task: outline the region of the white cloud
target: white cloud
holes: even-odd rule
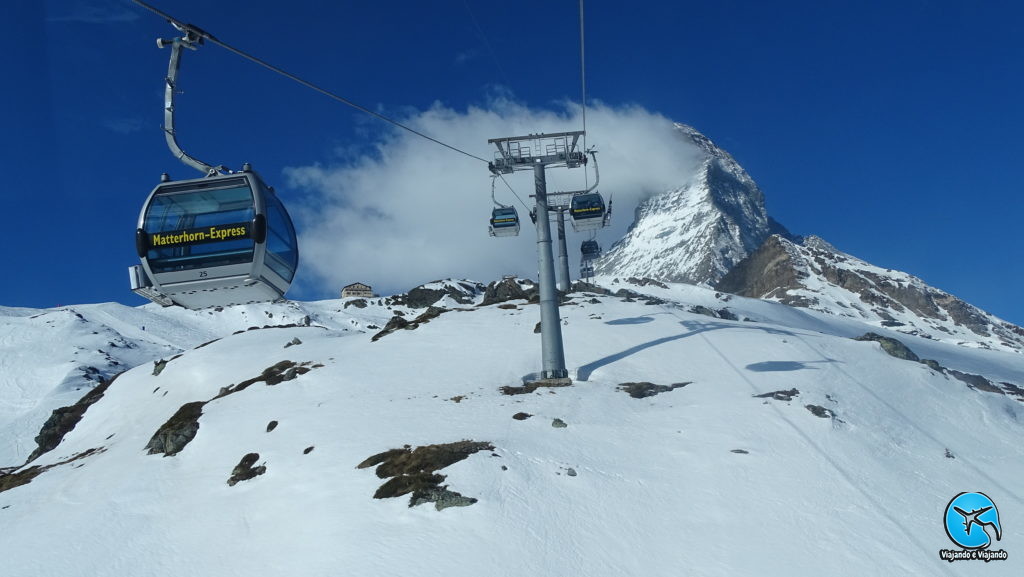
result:
[[[342,165],[293,167],[286,170],[290,187],[306,189],[313,202],[290,207],[300,232],[301,261],[298,288],[309,296],[328,296],[352,281],[368,282],[383,294],[403,291],[430,280],[451,277],[490,281],[508,273],[537,278],[536,234],[524,208],[499,180],[496,190],[498,202],[515,203],[524,226],[519,237],[491,238],[486,231],[491,209],[491,176],[485,164],[398,129],[379,141],[373,154],[357,157]],[[670,119],[636,106],[611,107],[600,104],[587,108],[587,145],[597,148],[601,180],[599,190],[614,199],[613,225],[600,232],[599,239],[606,248],[623,235],[633,218],[633,209],[642,198],[684,184],[692,174],[700,153],[686,140],[678,136]],[[495,150],[487,139],[538,133],[577,130],[581,127],[580,106],[569,103],[556,110],[531,109],[499,98],[486,107],[457,111],[438,105],[402,119],[403,124],[474,155],[491,160]],[[584,189],[584,169],[551,168],[547,170],[548,192]],[[530,205],[534,186],[532,171],[505,176],[522,200]],[[582,234],[574,234],[567,222],[571,273],[575,279]],[[588,168],[586,176],[593,182],[593,170]]]

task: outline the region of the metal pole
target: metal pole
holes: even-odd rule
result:
[[[562,207],[557,210],[557,222],[559,265],[559,270],[558,289],[564,293],[570,292],[571,283],[566,243],[564,212]]]
[[[564,356],[559,309],[558,293],[556,287],[551,235],[546,193],[545,163],[539,162],[534,165],[536,196],[538,251],[540,294],[539,304],[541,313],[542,359],[542,379],[568,379]]]
[[[217,174],[218,169],[188,154],[178,145],[174,124],[175,99],[177,78],[180,66],[181,52],[183,48],[196,49],[195,43],[200,39],[189,33],[184,37],[171,40],[158,40],[157,44],[160,48],[170,45],[171,51],[165,85],[164,131],[167,144],[172,154],[183,163],[207,175]]]

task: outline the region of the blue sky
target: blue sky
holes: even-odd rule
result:
[[[1024,213],[1018,166],[1023,150],[1022,9],[1014,2],[903,1],[899,2],[631,2],[590,0],[586,3],[587,89],[594,110],[589,143],[657,156],[660,139],[612,130],[627,121],[641,127],[661,117],[692,125],[732,153],[764,190],[769,213],[796,234],[819,234],[841,249],[879,266],[904,270],[1008,320],[1023,324],[1020,220]],[[163,171],[181,179],[198,175],[170,157],[160,132],[162,87],[169,51],[157,49],[154,39],[175,34],[162,20],[124,0],[14,0],[2,65],[3,161],[8,220],[0,235],[8,249],[0,305],[40,307],[87,302],[143,303],[128,291],[126,267],[135,263],[133,231],[140,206]],[[475,154],[491,156],[485,139],[510,135],[533,122],[555,129],[577,129],[579,86],[577,1],[482,2],[474,0],[351,2],[235,0],[152,0],[154,5],[240,48],[375,110],[413,124]],[[206,161],[237,167],[249,161],[277,188],[314,250],[305,252],[292,299],[330,298],[345,279],[400,291],[438,277],[491,271],[462,266],[474,260],[424,231],[379,242],[395,252],[372,255],[374,262],[314,266],[331,247],[359,246],[329,222],[338,205],[402,212],[407,207],[421,220],[461,214],[445,194],[460,187],[479,188],[479,206],[459,200],[472,228],[485,230],[491,184],[484,166],[435,145],[395,134],[389,126],[266,71],[212,44],[184,56],[177,121],[182,148]],[[523,236],[495,251],[485,234],[472,249],[493,251],[492,261],[523,252],[500,266],[531,276],[532,244]],[[417,223],[381,217],[358,235],[405,233]],[[604,163],[601,176],[615,184],[617,166]],[[607,238],[628,225],[624,209]],[[477,135],[472,129],[483,124],[499,133]],[[528,195],[526,181],[512,184]]]

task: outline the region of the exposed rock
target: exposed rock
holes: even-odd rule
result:
[[[638,399],[642,398],[651,397],[664,392],[668,392],[685,386],[692,382],[682,382],[669,385],[658,385],[648,382],[631,382],[618,385],[616,389],[628,393],[630,397]]]
[[[263,465],[252,467],[259,458],[259,453],[247,453],[234,468],[227,482],[228,486],[233,486],[241,481],[248,480],[265,473],[267,468]]]
[[[883,350],[889,355],[897,358],[916,362],[920,362],[920,358],[908,348],[903,343],[896,339],[869,332],[855,339],[858,341],[872,341],[880,343]]]
[[[648,278],[642,278],[630,277],[624,282],[638,286],[646,286],[651,285],[666,289],[669,287],[666,284],[656,280]]]
[[[410,323],[410,322],[401,316],[395,316],[392,317],[381,331],[374,335],[371,339],[371,341],[376,341],[385,336],[397,330],[405,329]]]
[[[770,295],[779,295],[793,289],[802,287],[800,281],[807,276],[801,273],[793,262],[793,257],[781,236],[774,235],[767,238],[759,248],[737,264],[715,284],[716,290],[754,298],[764,298]],[[784,298],[781,301],[788,304],[797,304]]]
[[[753,395],[754,398],[771,398],[780,401],[789,402],[795,397],[799,395],[799,391],[795,388],[788,390],[782,390],[769,392],[761,394]]]
[[[89,407],[99,401],[109,387],[117,378],[120,374],[106,380],[101,380],[99,385],[93,388],[74,404],[53,410],[51,415],[43,425],[35,439],[37,447],[28,457],[26,464],[31,462],[40,456],[56,447],[63,439],[66,434],[73,430],[80,421]]]
[[[822,418],[835,418],[835,413],[831,410],[827,408],[812,404],[808,404],[804,406],[808,410],[815,416]]]
[[[728,320],[739,320],[737,316],[726,308],[715,310],[702,305],[695,305],[690,307],[689,312],[711,317],[712,318]]]
[[[169,456],[175,455],[185,448],[187,444],[193,440],[199,429],[199,421],[205,401],[197,401],[182,405],[174,415],[157,430],[145,447],[150,455],[159,453]]]
[[[717,283],[716,289],[748,297],[771,299],[787,304],[875,322],[908,334],[927,336],[927,332],[937,331],[988,347],[1001,347],[1017,351],[1024,350],[1024,329],[1002,321],[952,295],[928,285],[918,278],[902,272],[879,268],[841,252],[817,237],[806,237],[801,243],[779,236],[771,236],[755,251],[741,261]]]
[[[559,418],[555,418],[550,425],[554,428],[565,428],[568,426],[563,420]]]
[[[435,509],[439,511],[449,507],[463,507],[471,505],[477,502],[477,498],[466,497],[456,492],[450,490],[445,486],[427,486],[421,489],[414,490],[410,498],[410,508],[418,505],[431,502],[435,504]]]
[[[438,281],[434,281],[429,285],[439,285],[439,288],[428,288],[425,284],[412,289],[405,295],[404,304],[411,308],[424,308],[433,305],[446,296],[461,304],[472,304],[475,300],[477,294],[482,290],[483,286],[463,281]]]
[[[422,446],[412,450],[408,445],[401,449],[394,449],[369,457],[356,467],[361,469],[376,466],[375,474],[381,479],[392,477],[379,487],[373,497],[377,499],[396,497],[411,493],[409,507],[433,501],[438,511],[453,506],[465,506],[476,502],[476,499],[465,497],[440,485],[446,477],[434,472],[467,458],[471,455],[482,450],[495,450],[491,443],[470,441],[466,440],[453,443]]]
[[[272,386],[295,379],[299,376],[308,372],[313,368],[318,368],[324,366],[319,364],[310,366],[309,362],[298,364],[290,360],[283,360],[263,370],[261,375],[241,382],[236,385],[232,385],[222,388],[220,392],[214,399],[223,397],[241,391],[258,382],[265,382],[266,385]]]
[[[168,361],[163,359],[154,361],[154,368],[152,372],[152,376],[159,376],[166,366]]]
[[[303,453],[304,455],[308,455],[310,453],[314,450],[314,446],[310,446],[305,449],[304,449]]]
[[[987,392],[1001,394],[1005,394],[1003,390],[981,375],[966,373],[951,369],[947,369],[948,374],[961,381],[967,384],[970,388]]]
[[[513,395],[528,394],[533,392],[539,388],[555,388],[571,386],[572,382],[568,379],[549,379],[545,380],[528,382],[523,385],[518,387],[514,386],[503,386],[498,389],[503,394],[511,396]]]
[[[449,311],[447,308],[430,306],[427,310],[415,318],[413,322],[416,326],[406,327],[412,329],[421,324],[427,323],[432,319],[439,317],[442,314]]]
[[[521,420],[519,421],[525,420],[531,417],[532,415],[528,413],[523,412],[519,412],[515,414],[514,414],[512,418],[516,420]]]
[[[385,336],[399,330],[413,330],[448,311],[447,308],[430,306],[424,312],[411,321],[406,320],[403,316],[397,314],[391,318],[383,329],[372,337],[370,341],[376,341]]]
[[[422,287],[416,287],[408,292],[406,298],[406,306],[413,308],[425,308],[432,305],[449,293],[445,290],[435,289],[429,289]]]
[[[105,451],[104,447],[95,447],[74,455],[71,457],[58,462],[43,466],[36,466],[26,467],[13,472],[0,472],[0,493],[29,483],[41,474],[55,467],[64,465]]]
[[[365,309],[368,305],[368,301],[364,298],[356,298],[358,299],[349,300],[344,303],[343,308],[348,308],[351,306],[361,309]]]
[[[283,346],[286,348],[293,346],[302,344],[302,342],[297,336]]]
[[[570,467],[566,469],[566,474],[571,477],[576,477],[578,473],[575,469]]]
[[[272,432],[277,426],[279,421],[273,420],[268,423],[268,424],[266,428],[266,432]]]
[[[742,449],[734,449],[730,451],[733,453],[740,454],[749,454],[749,451]]]
[[[483,299],[479,306],[486,306],[506,302],[512,300],[525,300],[529,302],[533,297],[539,295],[539,290],[537,286],[530,281],[524,281],[532,286],[525,290],[520,283],[519,279],[513,278],[506,278],[501,280],[490,283],[486,288]]]
[[[612,292],[603,287],[580,280],[573,283],[571,288],[575,292],[579,292],[596,294],[601,295],[608,295]]]

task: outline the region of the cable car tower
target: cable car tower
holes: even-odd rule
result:
[[[210,35],[194,26],[167,19],[183,35],[177,38],[156,40],[159,48],[171,47],[165,90],[164,130],[167,144],[172,154],[186,165],[205,174],[200,178],[171,182],[166,173],[147,199],[140,213],[136,234],[136,248],[141,264],[129,268],[132,291],[163,306],[177,305],[191,309],[277,300],[283,298],[293,279],[298,263],[298,249],[294,227],[286,210],[271,188],[246,163],[239,173],[205,163],[187,154],[177,143],[174,121],[176,84],[182,49],[196,50]]]
[[[498,148],[495,157],[488,167],[494,175],[510,174],[515,171],[533,170],[535,183],[535,205],[539,271],[542,348],[542,380],[568,381],[568,373],[565,364],[552,246],[549,211],[552,207],[549,203],[546,184],[546,168],[563,166],[567,168],[576,168],[587,163],[586,155],[579,147],[580,138],[584,135],[584,131],[567,132],[508,137],[487,140]]]

